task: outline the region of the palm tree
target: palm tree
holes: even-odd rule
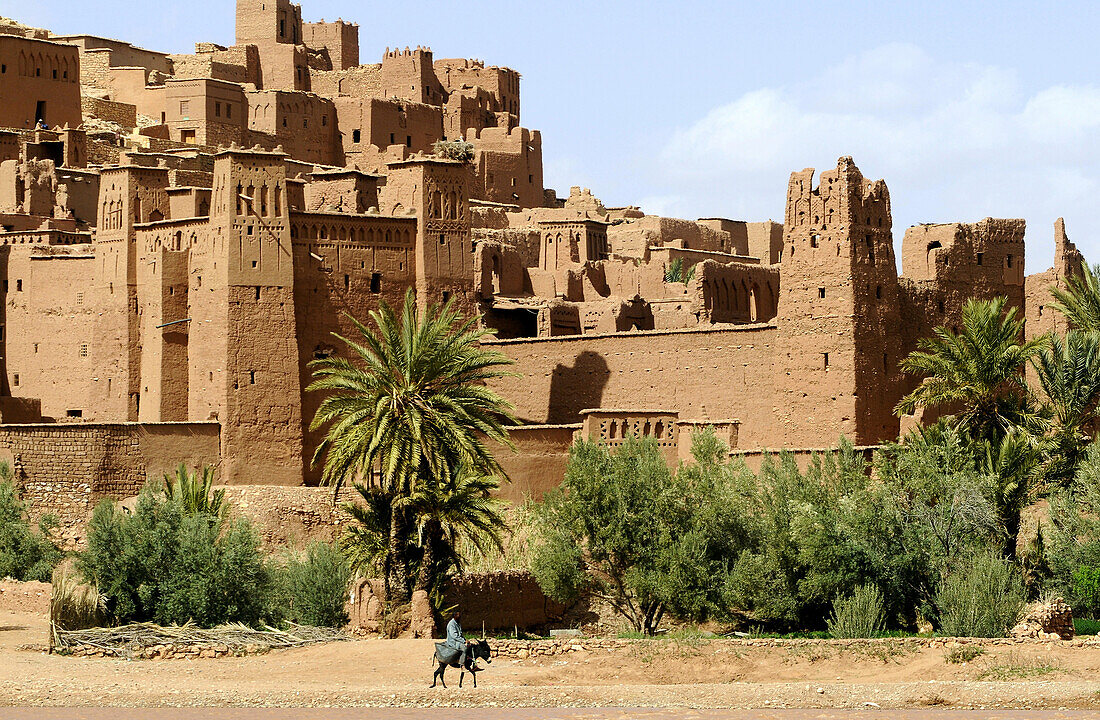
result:
[[[1065,316],[1074,329],[1090,332],[1100,332],[1100,265],[1091,267],[1083,263],[1081,274],[1069,276],[1066,289],[1052,287],[1051,291],[1056,299],[1051,305]]]
[[[408,509],[415,523],[418,541],[423,553],[420,561],[414,590],[435,591],[451,569],[462,572],[462,559],[457,550],[460,542],[466,541],[484,555],[491,547],[503,552],[502,533],[505,523],[502,504],[491,496],[500,486],[495,477],[460,470],[441,478],[431,478],[419,483],[414,491],[407,496],[398,500],[398,504]]]
[[[1001,437],[982,441],[980,446],[983,451],[979,456],[979,469],[993,480],[993,500],[1004,529],[1005,536],[1002,551],[1006,559],[1015,561],[1020,529],[1022,512],[1035,498],[1036,482],[1045,452],[1043,444],[1021,429],[1015,427]]]
[[[1038,356],[1050,340],[1046,336],[1023,341],[1023,319],[1018,317],[1018,308],[1012,307],[1005,311],[1006,299],[1002,297],[989,301],[970,299],[964,307],[961,332],[954,332],[945,327],[935,328],[933,337],[918,341],[919,348],[901,362],[903,371],[925,378],[921,384],[899,402],[895,410],[899,415],[912,413],[919,407],[940,407],[957,410],[951,419],[952,426],[972,438],[990,440],[1002,437],[1016,426],[1041,435],[1047,425],[1024,379],[1024,370],[1028,361]]]
[[[176,469],[174,477],[166,473],[163,476],[164,490],[167,500],[179,499],[186,515],[206,514],[220,522],[228,508],[224,489],[213,490],[214,467],[204,465],[197,473],[189,471],[182,461]]]
[[[411,493],[421,478],[445,476],[453,466],[506,478],[505,473],[488,447],[493,441],[512,448],[505,425],[515,422],[510,404],[485,385],[489,381],[511,374],[504,369],[513,362],[500,352],[483,349],[479,342],[494,331],[477,327],[476,319],[464,319],[449,301],[441,307],[434,304],[421,314],[412,288],[406,294],[400,319],[383,300],[378,311],[370,313],[373,329],[352,318],[359,335],[355,340],[335,334],[352,352],[359,364],[338,356],[312,361],[314,381],[307,390],[326,393],[312,422],[311,429],[328,428],[312,460],[315,465],[323,463],[321,482],[337,489],[345,483],[365,480],[378,485],[397,498]],[[407,567],[401,545],[402,509],[395,506],[390,518],[389,549],[390,588],[396,598],[408,598]]]
[[[1100,400],[1100,334],[1071,330],[1064,339],[1053,337],[1049,348],[1041,353],[1034,365],[1054,417],[1055,427],[1051,440],[1051,453],[1044,473],[1047,483],[1065,486],[1072,480],[1079,464],[1084,457],[1097,419]]]

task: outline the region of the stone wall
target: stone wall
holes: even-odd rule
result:
[[[102,99],[84,95],[81,99],[82,114],[85,120],[97,119],[116,123],[127,129],[137,127],[137,109],[134,105]]]
[[[55,516],[60,524],[60,537],[69,548],[84,543],[87,519],[95,504],[102,498],[123,499],[137,494],[150,476],[156,477],[183,462],[190,467],[219,464],[219,424],[209,423],[110,423],[15,425],[0,425],[0,459],[9,462],[15,472],[16,484],[33,520],[47,513]]]

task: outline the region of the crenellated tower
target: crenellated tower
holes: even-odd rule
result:
[[[792,173],[788,189],[777,321],[778,330],[776,361],[777,415],[780,419],[784,445],[810,447],[821,443],[823,427],[862,445],[897,436],[898,422],[892,411],[898,399],[898,364],[901,351],[898,278],[893,250],[889,191],[883,181],[867,181],[849,157],[842,157],[835,170],[822,172],[818,187],[813,186],[814,169]]]
[[[222,427],[223,483],[299,484],[302,477],[301,397],[294,304],[294,278],[286,187],[285,154],[278,152],[230,150],[216,155],[209,231],[192,247],[188,300],[190,309],[189,366],[189,415],[192,420],[219,419]]]

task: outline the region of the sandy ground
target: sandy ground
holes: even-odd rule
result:
[[[995,647],[969,664],[949,664],[942,649],[904,651],[889,645],[874,651],[817,644],[805,647],[744,647],[708,642],[641,641],[621,650],[517,661],[498,659],[479,677],[479,687],[457,687],[458,676],[450,670],[448,688],[430,689],[432,641],[367,639],[275,652],[261,656],[207,660],[138,661],[54,656],[28,647],[44,645],[48,628],[33,591],[22,605],[12,604],[10,594],[0,611],[0,706],[265,707],[374,707],[755,708],[853,708],[874,711],[880,708],[1034,708],[1100,711],[1100,648],[1076,647],[1058,642]]]

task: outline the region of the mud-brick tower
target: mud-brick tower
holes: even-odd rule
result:
[[[192,248],[188,295],[191,322],[189,340],[189,415],[192,420],[215,418],[222,424],[222,482],[300,485],[302,478],[302,452],[301,397],[294,304],[294,279],[286,188],[285,156],[280,152],[241,151],[234,149],[216,155],[210,229]]]
[[[779,402],[776,409],[786,446],[819,446],[824,438],[838,439],[842,435],[857,444],[871,444],[896,437],[899,423],[892,410],[898,399],[898,364],[901,351],[898,280],[892,241],[889,193],[884,181],[866,181],[850,157],[842,157],[836,169],[821,173],[819,186],[813,187],[813,168],[791,174],[787,198],[777,322],[776,385]]]
[[[470,173],[467,164],[430,157],[415,157],[409,160],[389,163],[387,190],[391,202],[406,207],[419,218],[415,247],[416,275],[416,291],[420,307],[454,298],[457,308],[468,315],[477,311],[474,279],[474,259],[470,229],[469,192]]]
[[[135,226],[164,219],[169,216],[168,169],[126,165],[101,170],[98,226],[95,235],[95,263],[94,298],[97,308],[94,334],[89,348],[81,347],[80,353],[92,353],[97,374],[93,379],[90,404],[91,419],[110,422],[137,421],[140,413],[141,357],[138,311],[138,253]]]

